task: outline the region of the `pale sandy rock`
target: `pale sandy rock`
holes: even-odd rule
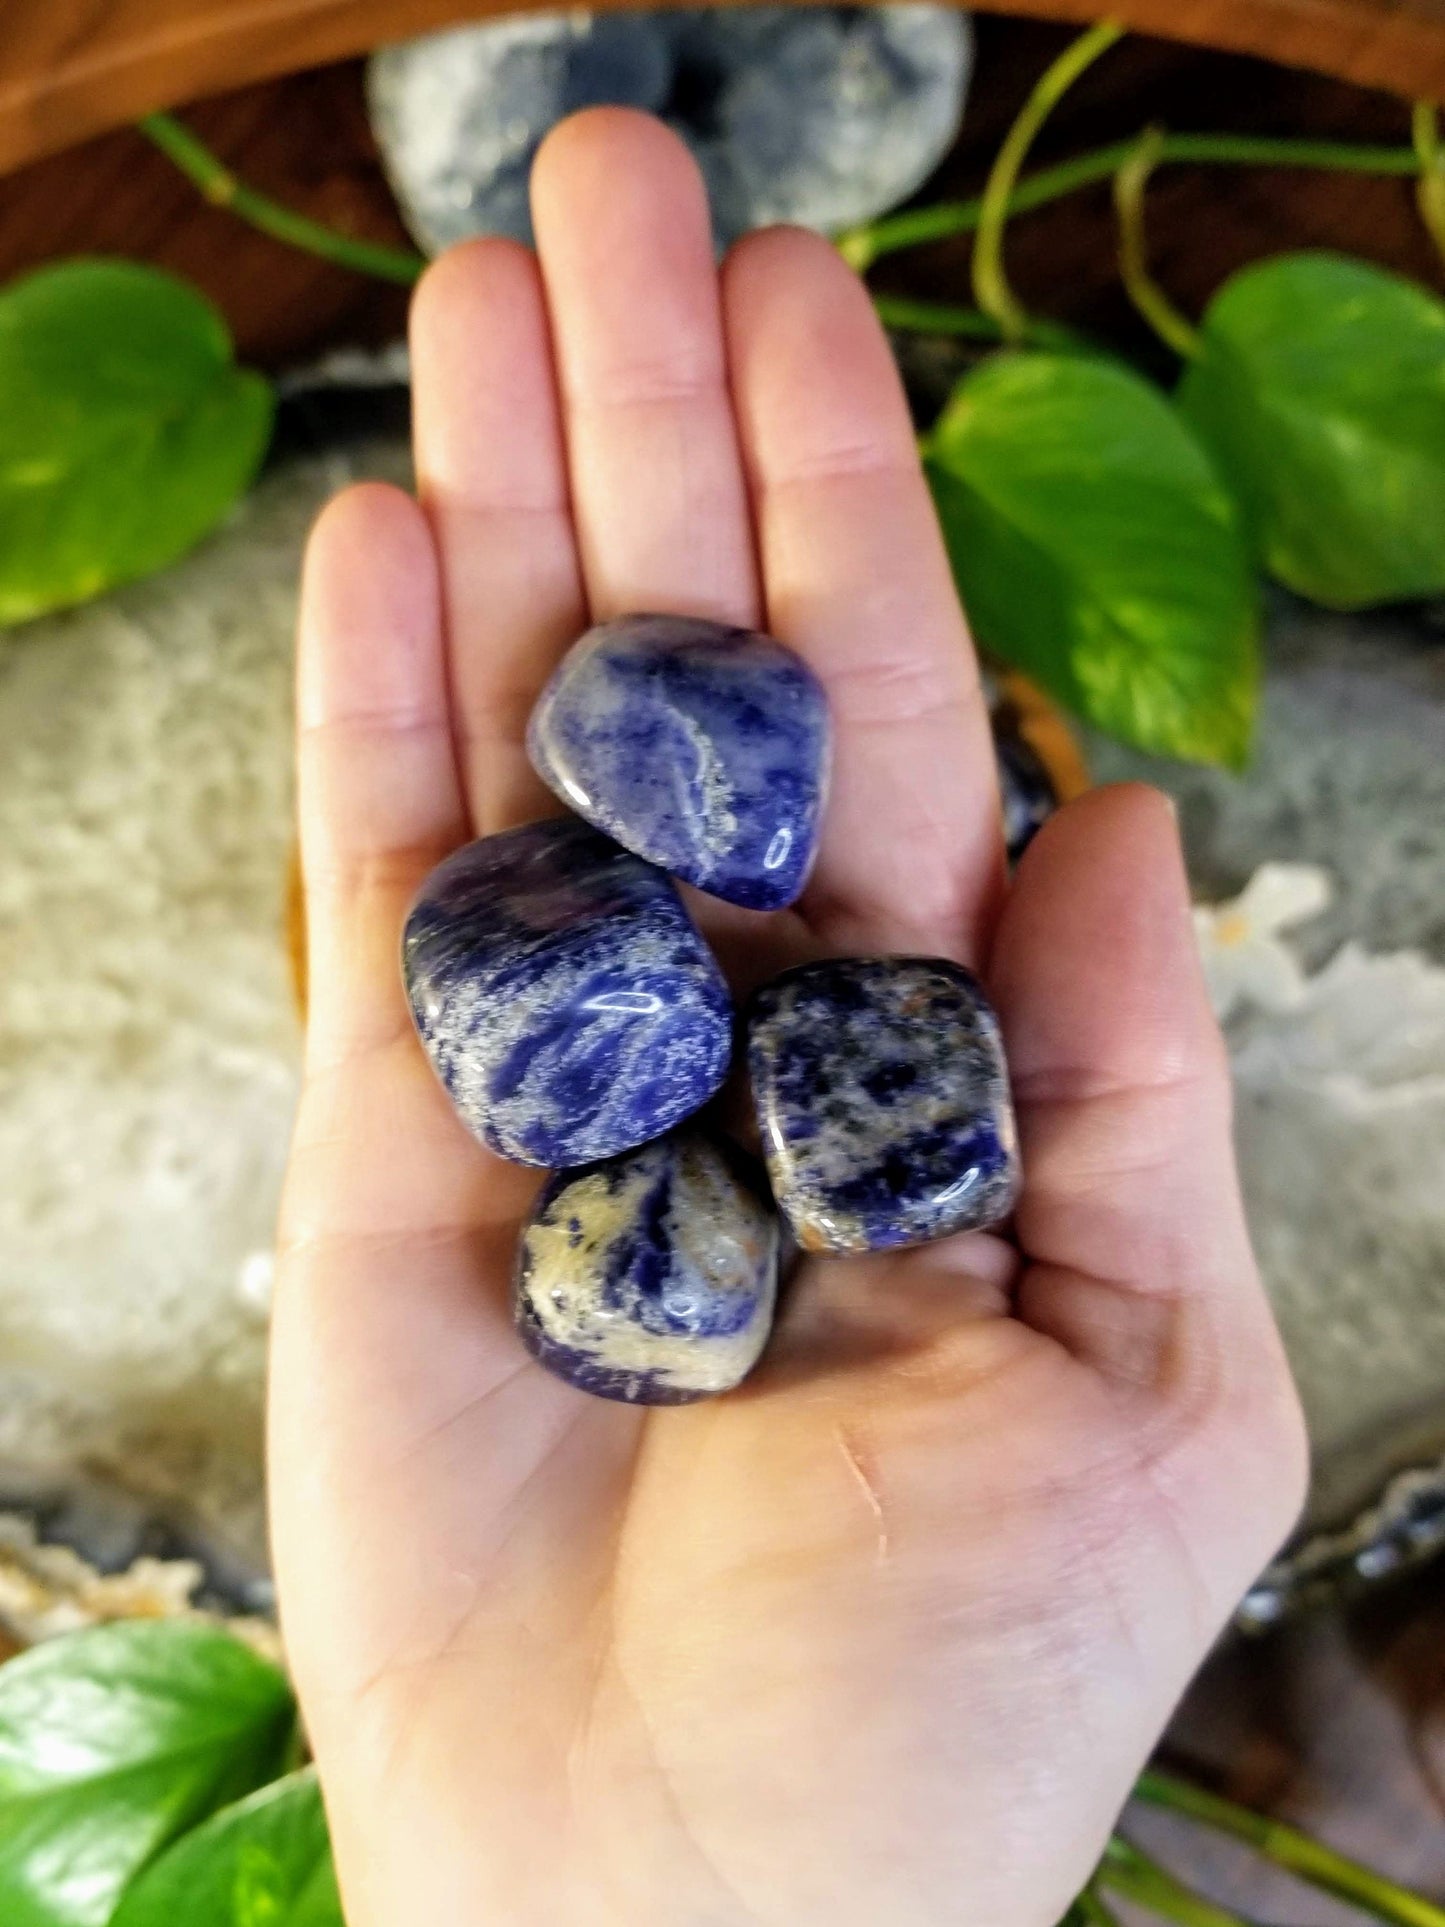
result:
[[[83,1464],[186,1507],[260,1558],[260,1384],[275,1211],[297,1085],[299,1036],[285,943],[286,882],[292,847],[290,696],[295,589],[303,533],[316,506],[355,470],[399,472],[400,456],[371,450],[355,458],[297,461],[265,479],[227,527],[177,570],[90,607],[0,636],[0,1124],[0,1462]]]

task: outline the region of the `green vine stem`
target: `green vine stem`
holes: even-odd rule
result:
[[[1445,260],[1445,150],[1441,144],[1436,107],[1430,102],[1418,102],[1414,108],[1412,118],[1413,143],[1420,170],[1417,198],[1420,215],[1441,257]]]
[[[348,237],[267,197],[238,178],[189,129],[168,113],[144,116],[137,127],[212,202],[280,242],[343,267],[406,287],[415,283],[427,264],[421,254]],[[1185,162],[1297,167],[1381,175],[1419,176],[1422,214],[1445,255],[1445,152],[1437,136],[1434,110],[1424,104],[1415,111],[1415,146],[1403,148],[1263,137],[1168,134],[1159,138],[1151,163]],[[885,255],[922,243],[981,229],[986,195],[969,200],[907,211],[852,230],[837,239],[841,253],[860,272]],[[991,217],[998,221],[999,275],[1003,221],[1119,173],[1139,156],[1137,136],[1088,153],[997,189]],[[898,329],[992,341],[1004,336],[999,314],[879,293],[874,300],[886,325]],[[1079,348],[1080,337],[1055,324],[1023,317],[1014,302],[1014,327],[1022,327],[1024,339],[1042,346]],[[1012,171],[1015,175],[1029,141],[1025,139]]]
[[[1008,283],[1003,261],[1003,239],[1013,195],[1024,158],[1050,112],[1087,67],[1122,37],[1125,28],[1117,22],[1103,21],[1076,38],[1046,70],[1031,91],[996,156],[980,200],[976,242],[972,262],[973,291],[978,307],[998,321],[1002,334],[1010,343],[1023,339],[1028,319]]]
[[[138,121],[139,130],[187,176],[214,205],[224,207],[274,239],[339,265],[404,286],[417,282],[426,264],[420,254],[347,237],[262,195],[238,179],[199,139],[170,114],[152,113]]]
[[[1116,1835],[1110,1842],[1095,1881],[1179,1927],[1251,1927],[1244,1917],[1221,1907],[1187,1887],[1131,1843]]]
[[[1136,1797],[1146,1802],[1171,1809],[1246,1843],[1265,1857],[1307,1883],[1339,1897],[1392,1927],[1445,1927],[1445,1909],[1288,1826],[1156,1769],[1146,1771],[1136,1787]]]
[[[278,241],[344,267],[403,285],[414,284],[426,265],[423,256],[346,237],[264,196],[241,181],[185,126],[168,114],[156,113],[138,123],[140,130],[212,201]],[[874,302],[885,325],[898,330],[997,342],[1002,334],[997,320],[981,311],[956,305],[878,294]],[[1039,321],[1028,325],[1027,338],[1038,346],[1076,350],[1085,345],[1075,332],[1053,322]]]
[[[1422,162],[1414,147],[1358,144],[1264,136],[1170,133],[1161,140],[1155,165],[1181,163],[1274,167],[1387,176],[1417,176]],[[983,197],[907,210],[849,230],[836,243],[850,264],[862,272],[885,256],[916,246],[977,231],[983,211]],[[1114,177],[1136,151],[1137,136],[1087,152],[1022,179],[1009,193],[1005,212],[1011,216],[1042,207],[1083,188]]]
[[[978,309],[878,292],[873,296],[874,306],[885,326],[897,330],[992,342],[1000,340],[1002,332],[998,319]],[[1062,324],[1040,319],[1029,319],[1025,325],[1025,339],[1032,345],[1065,351],[1080,351],[1089,345],[1082,335]]]
[[[1091,1883],[1078,1897],[1075,1903],[1075,1913],[1082,1927],[1120,1927],[1117,1917],[1105,1900],[1095,1884]]]
[[[898,295],[879,294],[874,296],[874,305],[885,326],[897,330],[996,342],[1002,333],[997,320],[977,309]]]
[[[1120,168],[1114,179],[1114,200],[1119,223],[1121,280],[1133,305],[1158,336],[1184,360],[1195,358],[1203,348],[1199,332],[1171,302],[1149,271],[1144,208],[1146,189],[1165,137],[1162,129],[1154,126],[1142,133],[1129,160]]]

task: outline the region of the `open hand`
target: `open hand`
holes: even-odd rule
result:
[[[1046,826],[1005,892],[989,725],[893,364],[864,290],[824,240],[792,230],[754,234],[716,270],[700,181],[680,144],[645,117],[598,109],[556,131],[535,167],[537,257],[503,240],[466,244],[432,266],[415,299],[413,343],[419,502],[379,485],[352,488],[323,513],[306,564],[299,681],[301,813],[313,984],[305,1085],[287,1188],[272,1374],[271,1488],[285,1636],[326,1789],[350,1927],[1050,1927],[1088,1875],[1131,1783],[1188,1678],[1300,1504],[1305,1457],[1296,1401],[1250,1253],[1232,1162],[1227,1067],[1198,969],[1171,809],[1147,789],[1095,791]],[[588,1399],[535,1367],[511,1330],[507,1289],[516,1233],[537,1178],[484,1152],[458,1124],[413,1035],[398,977],[398,931],[422,875],[458,842],[550,811],[520,747],[530,704],[559,653],[591,620],[642,609],[764,626],[803,653],[829,687],[837,744],[823,856],[797,914],[704,919],[729,967],[750,982],[811,951],[944,953],[981,968],[999,1006],[1013,1070],[1026,1183],[1013,1242],[979,1233],[893,1257],[806,1262],[786,1295],[772,1348],[740,1393],[653,1414]]]

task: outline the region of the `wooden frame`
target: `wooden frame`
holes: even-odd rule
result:
[[[512,0],[245,0],[0,0],[0,173],[128,121],[144,112],[360,53],[375,45],[485,14],[519,10]],[[1142,32],[1269,58],[1413,97],[1445,98],[1445,0],[1116,0],[973,0],[984,9],[1083,23],[1110,14]]]

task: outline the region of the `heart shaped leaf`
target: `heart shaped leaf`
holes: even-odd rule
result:
[[[183,554],[221,518],[253,478],[269,439],[274,397],[263,377],[236,367],[223,319],[200,294],[172,276],[137,264],[96,259],[67,262],[39,270],[0,292],[0,624],[12,624],[156,570]]]
[[[282,1673],[223,1632],[190,1623],[148,1621],[101,1626],[39,1646],[0,1667],[0,1918],[7,1927],[106,1927],[126,1886],[161,1849],[211,1813],[281,1773],[295,1729],[294,1703]]]
[[[1038,353],[992,357],[968,375],[955,392],[927,446],[927,465],[958,587],[980,646],[1026,672],[1071,709],[1128,743],[1160,753],[1239,766],[1248,754],[1257,694],[1258,592],[1231,500],[1202,449],[1166,398],[1131,370],[1103,360]]]
[[[1239,273],[1216,295],[1202,322],[1203,351],[1185,372],[1178,404],[1211,449],[1241,503],[1267,569],[1289,587],[1328,607],[1349,608],[1445,591],[1445,305],[1420,286],[1367,264],[1322,252],[1280,256]]]
[[[114,1919],[112,1927],[265,1927],[344,1927],[324,1812],[313,1770],[295,1774],[220,1812],[168,1850],[131,1888]]]

